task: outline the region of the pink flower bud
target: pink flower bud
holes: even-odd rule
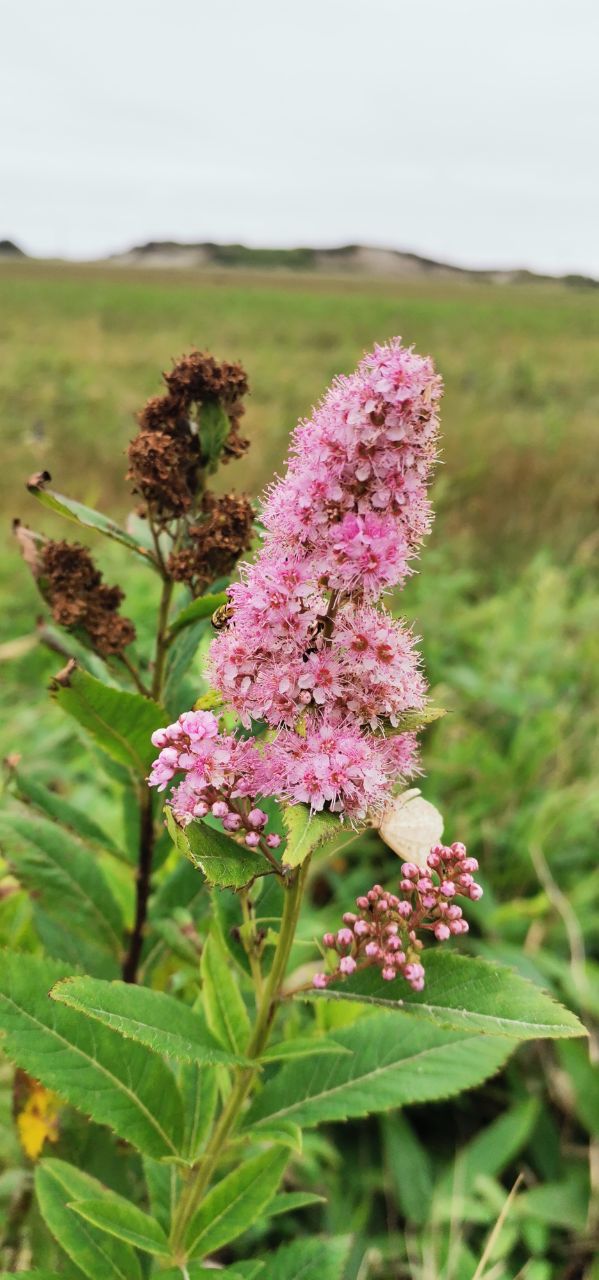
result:
[[[415,887],[414,883],[410,880],[405,879],[400,882],[400,889],[405,893],[411,893],[414,891]]]
[[[350,956],[343,956],[339,963],[339,971],[345,975],[350,975],[356,970],[356,961]]]
[[[419,867],[412,863],[407,862],[402,864],[401,870],[403,878],[404,877],[411,880],[417,880],[420,875],[420,871]]]
[[[464,871],[469,872],[476,872],[479,868],[479,864],[476,858],[473,857],[469,857],[463,860],[462,866]]]
[[[408,919],[412,914],[412,907],[407,901],[403,901],[398,904],[397,910],[399,915],[404,919]]]
[[[364,954],[371,959],[379,959],[382,953],[379,945],[375,942],[371,940],[364,948]]]
[[[268,816],[265,812],[258,808],[255,808],[250,811],[247,818],[249,825],[254,828],[260,829],[265,826],[268,820]]]
[[[334,948],[336,944],[335,936],[332,932],[328,932],[323,935],[323,943],[325,947],[330,948]]]
[[[195,804],[193,812],[195,817],[202,818],[209,812],[209,808],[208,804],[204,801],[199,801]]]
[[[437,869],[441,862],[440,854],[433,850],[427,855],[427,862],[428,866],[432,869]]]
[[[228,813],[223,819],[223,826],[225,830],[233,832],[239,830],[242,822],[240,815],[233,813]]]
[[[257,847],[260,842],[260,837],[257,832],[249,832],[245,837],[245,842],[248,847],[253,848]]]
[[[483,891],[482,886],[477,883],[473,883],[469,888],[468,893],[469,900],[476,901],[481,899],[483,895]]]
[[[328,982],[327,976],[323,973],[316,973],[313,978],[313,986],[317,989],[322,989],[326,987]]]
[[[350,912],[345,912],[342,917],[344,923],[348,925],[353,925],[356,921],[357,918],[355,914]]]
[[[382,969],[381,974],[382,978],[386,981],[391,981],[395,979],[397,975],[395,970],[392,966],[387,966]]]
[[[429,876],[424,876],[419,878],[417,882],[417,887],[420,892],[426,892],[430,891],[433,887],[433,883]]]
[[[345,927],[340,929],[337,934],[336,940],[338,945],[343,946],[351,946],[354,940],[353,933],[349,928]]]
[[[278,848],[281,843],[281,837],[275,833],[271,833],[266,836],[266,843],[268,848],[274,849]]]
[[[438,941],[446,941],[451,935],[451,930],[447,924],[440,922],[434,927],[434,934]]]
[[[362,910],[367,910],[369,906],[369,900],[367,896],[362,895],[356,899],[356,905]]]
[[[366,921],[358,919],[354,926],[354,935],[357,937],[363,937],[369,935],[371,931],[371,926]]]
[[[456,889],[454,882],[450,880],[445,880],[441,883],[440,890],[441,894],[446,898],[455,897]]]
[[[223,801],[217,801],[212,804],[211,810],[214,816],[218,818],[225,818],[229,812],[229,807],[227,803]]]
[[[467,852],[466,846],[461,842],[454,842],[451,847],[452,853],[459,858],[463,858]]]

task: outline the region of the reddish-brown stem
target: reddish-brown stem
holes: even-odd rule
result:
[[[139,964],[143,945],[149,898],[151,889],[151,879],[154,845],[154,827],[152,795],[146,784],[142,783],[140,790],[140,820],[139,853],[136,883],[136,900],[134,924],[130,935],[128,948],[122,967],[122,980],[129,983],[136,983]]]

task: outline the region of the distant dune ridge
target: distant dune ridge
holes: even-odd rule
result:
[[[211,242],[185,243],[173,241],[152,241],[110,256],[109,261],[117,265],[183,269],[244,268],[283,270],[319,273],[325,275],[343,275],[406,280],[418,279],[477,280],[502,284],[523,283],[534,281],[555,281],[556,277],[521,269],[498,269],[474,270],[431,259],[415,253],[357,244],[328,248],[305,247],[289,248],[255,248],[240,244],[219,244]],[[598,281],[582,275],[563,275],[560,280],[568,284],[597,285]]]
[[[114,266],[191,270],[210,270],[216,269],[278,271],[406,281],[476,281],[501,284],[559,281],[571,285],[598,287],[599,281],[585,275],[567,274],[558,277],[521,269],[472,269],[446,263],[411,252],[358,244],[324,248],[306,246],[293,248],[250,247],[241,243],[187,242],[164,240],[144,243],[100,260]],[[23,259],[30,257],[11,239],[0,240],[0,260]]]

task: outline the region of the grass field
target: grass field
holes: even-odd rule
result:
[[[254,445],[244,461],[230,467],[226,482],[256,494],[284,458],[288,433],[337,372],[349,371],[365,348],[396,333],[433,356],[445,381],[443,460],[434,491],[439,515],[416,576],[398,602],[423,638],[423,649],[434,697],[452,711],[427,737],[423,791],[446,812],[448,835],[465,839],[482,862],[487,896],[473,912],[477,948],[548,982],[587,1016],[599,1018],[599,880],[594,839],[599,806],[595,789],[598,603],[593,575],[598,497],[595,470],[599,408],[599,310],[594,293],[550,286],[398,285],[278,276],[157,273],[27,263],[0,267],[0,427],[3,443],[0,483],[3,509],[46,531],[76,537],[74,529],[57,525],[26,493],[22,482],[31,471],[48,468],[58,489],[123,516],[128,505],[124,453],[136,408],[159,388],[159,372],[192,344],[246,364],[253,391],[245,425]],[[90,766],[70,728],[48,702],[44,685],[62,659],[37,648],[2,665],[0,747],[25,752],[47,782],[67,788],[85,807]],[[538,1059],[524,1055],[482,1106],[487,1117],[523,1090],[542,1098],[547,1128],[525,1149],[532,1174],[559,1188],[569,1183],[573,1168],[585,1171],[599,1134],[577,1106],[575,1088],[560,1094],[558,1068],[551,1051]],[[4,642],[30,632],[40,604],[8,534],[0,554],[0,601]],[[568,1252],[568,1220],[554,1222],[549,1211],[535,1249],[546,1268],[530,1272],[531,1280],[553,1280]],[[114,548],[98,547],[109,581],[122,575],[142,640],[146,585]],[[458,1101],[451,1114],[451,1133],[471,1136],[477,1120]],[[590,959],[584,990],[580,985],[580,948]]]

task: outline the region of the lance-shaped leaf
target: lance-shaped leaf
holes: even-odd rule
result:
[[[203,872],[208,882],[219,887],[242,888],[257,877],[267,874],[271,871],[270,865],[258,852],[238,844],[228,836],[200,821],[191,822],[185,829],[178,826],[171,811],[167,807],[166,816],[169,833],[179,851],[191,861],[193,865]]]
[[[173,620],[170,627],[169,635],[174,636],[183,629],[197,622],[211,617],[217,609],[227,604],[228,598],[226,592],[218,593],[198,597],[180,611]]]
[[[512,1050],[514,1042],[509,1039],[448,1030],[404,1016],[381,1013],[364,1017],[351,1026],[335,1033],[335,1038],[352,1053],[287,1063],[256,1098],[246,1118],[246,1124],[258,1134],[262,1125],[290,1120],[303,1127],[370,1114],[413,1103],[441,1099],[481,1083],[501,1067]]]
[[[262,1280],[341,1280],[345,1263],[350,1249],[351,1237],[343,1237],[299,1239],[290,1244],[282,1246],[275,1254],[267,1256],[265,1269],[260,1273]]]
[[[145,778],[157,753],[151,742],[151,734],[165,723],[165,712],[157,703],[138,694],[116,689],[104,683],[75,665],[69,669],[63,680],[54,682],[53,694],[57,703],[89,733],[100,748],[118,763],[125,766],[141,778]]]
[[[159,569],[150,550],[109,517],[79,502],[48,488],[51,478],[49,472],[45,471],[31,476],[27,484],[28,491],[44,506],[80,526],[92,530],[120,543],[139,556],[154,569]]]
[[[208,472],[213,472],[216,468],[225,442],[231,430],[231,423],[222,405],[215,401],[206,401],[202,406],[200,411],[199,430],[203,463],[207,464]]]
[[[100,866],[88,849],[63,828],[22,808],[0,814],[0,845],[11,867],[23,886],[32,894],[43,911],[60,922],[63,932],[83,938],[96,971],[108,975],[119,971],[118,959],[121,953],[123,924],[121,911],[111,891]]]
[[[144,1154],[159,1158],[179,1156],[183,1134],[182,1101],[172,1073],[158,1057],[141,1044],[130,1044],[124,1053],[122,1036],[107,1027],[101,1026],[48,998],[49,989],[68,974],[64,966],[29,954],[5,954],[0,957],[0,1033],[4,1050],[15,1063],[91,1118],[112,1128],[118,1136],[134,1145]]]
[[[326,1197],[310,1192],[300,1191],[296,1192],[283,1192],[275,1196],[268,1206],[266,1211],[269,1217],[278,1216],[282,1214],[318,1204],[326,1203]]]
[[[202,1018],[187,1005],[167,994],[119,981],[109,982],[87,977],[74,976],[63,979],[53,986],[50,994],[53,1000],[74,1009],[125,1037],[145,1045],[157,1053],[166,1055],[183,1062],[193,1063],[235,1065],[246,1060],[224,1049],[207,1028]]]
[[[201,971],[205,1012],[209,1027],[221,1044],[235,1054],[243,1053],[249,1040],[250,1024],[248,1013],[235,979],[229,959],[219,932],[214,927],[205,944],[201,961]]]
[[[165,1232],[156,1220],[123,1197],[108,1190],[104,1196],[76,1200],[72,1201],[69,1207],[82,1218],[93,1226],[125,1243],[152,1255],[169,1257],[169,1244]]]
[[[309,806],[302,804],[285,807],[284,816],[287,839],[283,860],[285,866],[294,868],[301,865],[308,856],[325,847],[331,852],[340,848],[356,839],[358,833],[346,824],[342,824],[338,816],[327,812],[311,814]]]
[[[71,1203],[80,1199],[93,1197],[99,1199],[108,1193],[100,1182],[61,1160],[45,1159],[37,1168],[35,1178],[36,1194],[41,1213],[50,1231],[64,1251],[90,1280],[132,1280],[141,1280],[141,1270],[137,1256],[129,1245],[111,1238],[77,1216],[70,1207]]]
[[[288,1159],[288,1152],[283,1148],[276,1148],[262,1153],[245,1162],[221,1181],[208,1193],[190,1225],[187,1242],[191,1254],[203,1257],[216,1251],[245,1232],[266,1208],[276,1191]]]
[[[362,1004],[379,1005],[394,1012],[407,1013],[443,1026],[522,1040],[544,1038],[566,1038],[586,1035],[586,1029],[575,1015],[514,971],[485,961],[432,949],[425,957],[426,983],[423,992],[415,993],[401,977],[389,982],[382,979],[378,966],[371,966],[345,980],[336,981],[321,992],[308,993],[310,997],[357,1001]]]
[[[12,771],[19,797],[28,803],[39,812],[48,816],[76,835],[86,843],[98,849],[109,852],[121,860],[128,861],[126,853],[116,845],[112,839],[91,816],[71,804],[64,796],[44,785],[19,767]]]

